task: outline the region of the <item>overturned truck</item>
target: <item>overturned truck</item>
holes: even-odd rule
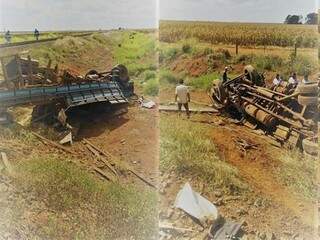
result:
[[[122,65],[118,65],[109,71],[103,72],[99,72],[95,70],[91,70],[84,76],[80,76],[66,70],[60,71],[57,66],[51,69],[51,60],[46,67],[39,67],[39,63],[29,57],[24,59],[18,56],[14,56],[7,59],[1,59],[2,67],[4,78],[1,82],[0,97],[0,122],[5,123],[10,119],[7,109],[12,107],[19,106],[30,105],[34,106],[33,111],[33,122],[47,119],[60,122],[63,127],[71,127],[67,122],[67,113],[79,107],[97,104],[110,107],[116,106],[117,108],[125,107],[128,102],[128,97],[134,95],[134,87],[128,76],[128,71],[126,67]]]
[[[283,145],[290,147],[302,147],[306,153],[313,155],[317,155],[317,136],[318,114],[318,82],[310,82],[294,86],[284,82],[272,88],[266,87],[264,76],[260,74],[251,66],[246,66],[242,75],[224,82],[218,80],[214,82],[209,94],[214,106],[222,111],[226,111],[251,126],[255,128],[260,128],[264,130],[266,134],[274,138]]]

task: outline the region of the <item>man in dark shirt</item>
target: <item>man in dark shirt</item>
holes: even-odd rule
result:
[[[4,36],[4,37],[6,41],[6,43],[11,43],[11,34],[9,30],[7,30]]]
[[[35,29],[34,32],[34,37],[37,39],[35,40],[39,40],[40,33],[38,29]]]
[[[225,67],[223,75],[223,83],[227,82],[228,80],[228,74],[227,76],[228,72],[228,67]]]

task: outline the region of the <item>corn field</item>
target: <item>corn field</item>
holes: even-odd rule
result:
[[[207,42],[213,44],[236,44],[244,46],[272,46],[289,47],[294,46],[308,48],[313,48],[317,47],[318,37],[317,26],[313,25],[295,25],[275,24],[253,23],[231,23],[209,22],[172,21],[160,21],[160,41],[172,43],[183,39],[194,38],[202,42]]]

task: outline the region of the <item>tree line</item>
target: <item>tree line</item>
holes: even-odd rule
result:
[[[318,24],[318,13],[313,12],[315,13],[309,13],[305,18],[301,15],[288,15],[286,18],[284,22],[286,24],[301,24],[314,25]]]

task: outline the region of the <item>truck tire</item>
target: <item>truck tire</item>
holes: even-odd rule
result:
[[[317,143],[311,141],[307,139],[304,139],[302,142],[303,149],[306,153],[314,156],[318,155],[319,148]]]
[[[306,106],[313,105],[317,105],[318,103],[318,97],[314,96],[307,96],[299,95],[298,98],[298,103],[301,105]]]
[[[314,95],[318,94],[318,90],[319,91],[317,83],[312,83],[310,84],[299,84],[297,87],[297,91],[301,94],[310,94]]]
[[[217,104],[224,106],[225,106],[225,101],[227,98],[227,94],[223,86],[223,84],[222,80],[216,80],[213,85],[210,91],[212,100]]]

